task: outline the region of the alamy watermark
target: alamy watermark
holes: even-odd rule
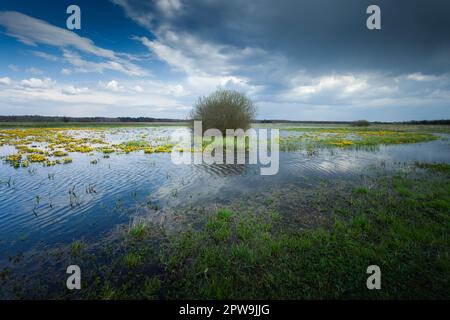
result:
[[[371,265],[367,267],[367,274],[372,274],[367,278],[366,285],[369,290],[380,290],[381,288],[381,270],[379,266],[375,265]]]
[[[66,285],[69,290],[75,290],[73,289],[80,290],[81,288],[81,270],[79,266],[77,265],[71,265],[67,267],[66,272],[66,273],[71,275],[67,278]]]
[[[366,13],[371,15],[367,18],[366,25],[369,30],[380,30],[381,28],[381,10],[379,6],[375,5],[371,5],[367,8]]]
[[[371,5],[366,8],[366,13],[371,15],[366,19],[366,27],[370,30],[381,30],[381,8],[377,5]],[[66,8],[66,13],[70,15],[66,21],[66,25],[67,29],[72,30],[81,30],[81,8],[77,5],[71,5]]]
[[[371,265],[367,267],[366,273],[371,275],[367,278],[366,283],[367,289],[372,290],[381,290],[381,270],[379,266],[375,265]],[[77,265],[71,265],[67,267],[66,273],[71,275],[67,278],[66,285],[69,290],[75,290],[73,289],[80,290],[81,288],[81,268]]]
[[[81,10],[79,6],[77,5],[71,5],[67,7],[66,13],[71,15],[67,18],[66,23],[66,25],[67,29],[72,30],[76,30],[74,29],[80,30],[81,28]]]

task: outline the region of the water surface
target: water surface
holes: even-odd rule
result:
[[[91,155],[75,153],[69,155],[73,160],[72,164],[45,167],[40,164],[32,164],[27,168],[16,169],[5,163],[0,164],[0,262],[10,256],[32,249],[43,249],[81,239],[94,240],[107,234],[118,225],[127,224],[135,217],[152,212],[157,219],[159,213],[169,209],[175,211],[179,208],[225,204],[232,200],[241,198],[250,199],[255,194],[289,189],[289,185],[308,188],[324,181],[360,180],[364,175],[370,175],[369,167],[382,165],[389,170],[417,162],[431,162],[450,163],[449,135],[440,134],[442,139],[424,143],[383,146],[374,151],[342,149],[323,149],[310,156],[304,151],[280,152],[280,172],[273,176],[261,176],[259,165],[174,165],[169,154],[145,154],[141,151],[127,154],[111,154],[109,158],[103,158],[103,154],[95,152]],[[143,139],[149,136],[164,139],[175,131],[179,134],[186,134],[187,128],[128,128],[108,130],[100,134],[109,142],[118,143],[125,141]],[[14,153],[14,146],[2,146],[0,150],[0,156]],[[73,190],[76,196],[76,202],[70,197],[69,190]],[[96,165],[90,164],[93,159],[99,159]],[[79,136],[90,132],[76,131]]]

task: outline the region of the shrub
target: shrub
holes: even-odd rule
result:
[[[192,120],[202,120],[203,130],[211,128],[215,128],[220,130],[224,134],[226,133],[225,129],[236,129],[240,128],[245,130],[249,127],[256,113],[256,108],[252,101],[245,95],[239,92],[230,90],[218,90],[208,96],[199,98],[191,113]]]
[[[361,127],[365,127],[370,125],[370,122],[366,120],[359,120],[352,122],[352,126]]]

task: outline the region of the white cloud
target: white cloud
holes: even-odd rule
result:
[[[199,75],[214,74],[227,75],[236,69],[236,65],[232,63],[232,60],[240,56],[242,51],[237,48],[232,48],[224,46],[216,45],[202,41],[188,34],[178,34],[171,31],[167,31],[159,35],[158,39],[152,41],[145,37],[135,37],[161,60],[164,61],[176,70],[191,74]]]
[[[137,92],[142,92],[145,90],[139,85],[137,85],[132,88]]]
[[[181,0],[169,0],[147,1],[135,2],[127,0],[111,0],[111,2],[123,8],[127,16],[141,26],[151,31],[157,22],[162,17],[166,19],[174,18],[177,14],[182,12],[183,6]]]
[[[115,91],[124,91],[125,89],[122,85],[121,86],[117,80],[111,80],[110,82],[104,83],[100,82],[100,85],[106,89],[108,90]]]
[[[156,2],[156,4],[159,9],[164,15],[168,16],[172,16],[176,13],[180,11],[182,5],[180,0],[161,0]]]
[[[312,77],[300,72],[298,76],[293,78],[285,90],[277,96],[282,101],[323,104],[327,101],[332,104],[345,102],[350,104],[354,101],[358,101],[362,98],[384,93],[395,90],[395,87],[388,88],[383,84],[382,77],[378,75],[362,74],[335,74]]]
[[[412,73],[414,74],[409,74],[405,77],[409,80],[420,81],[430,81],[435,80],[439,77],[437,77],[433,75],[425,75],[421,73]]]
[[[61,59],[58,57],[54,55],[39,51],[32,51],[33,54],[38,57],[42,58],[51,62],[61,62]]]
[[[65,75],[70,75],[72,74],[72,70],[71,70],[67,68],[63,68],[61,71],[62,74]]]
[[[131,97],[135,94],[142,95],[148,95],[150,96],[155,95],[167,97],[171,99],[176,99],[186,97],[192,98],[189,91],[187,91],[183,85],[179,84],[173,84],[160,81],[149,80],[136,82],[134,81],[124,83],[114,79],[107,82],[98,82],[99,88],[112,92],[125,94]]]
[[[61,90],[62,93],[70,95],[74,95],[84,93],[86,93],[90,90],[86,87],[81,88],[77,87],[76,87],[72,85],[68,85],[70,86],[63,87]]]
[[[19,66],[11,64],[7,66],[9,67],[8,68],[13,71],[16,72],[20,70]]]
[[[190,108],[190,102],[173,94],[174,90],[180,93],[184,89],[176,84],[168,84],[160,81],[144,80],[125,82],[114,80],[96,86],[91,83],[77,84],[61,84],[49,79],[26,79],[14,85],[3,88],[0,92],[0,110],[7,113],[22,114],[27,114],[31,113],[47,115],[90,116],[144,116],[184,118]]]
[[[91,55],[105,59],[104,67],[100,68],[94,68],[94,71],[100,71],[106,68],[134,76],[142,76],[147,75],[147,71],[132,63],[122,58],[118,54],[113,51],[96,46],[92,40],[80,36],[75,33],[65,29],[54,26],[42,20],[34,18],[18,12],[8,11],[4,11],[0,13],[0,25],[6,28],[6,34],[17,39],[26,45],[35,46],[42,44],[53,46],[63,49],[72,48]],[[37,53],[37,55],[47,59],[53,59],[47,54]],[[90,70],[85,69],[86,72]]]
[[[56,82],[52,80],[53,79],[46,77],[48,78],[35,78],[25,79],[21,81],[21,85],[28,88],[48,88],[53,86]]]
[[[54,114],[88,116],[147,116],[184,118],[197,97],[210,91],[203,92],[203,86],[226,86],[250,86],[231,76],[224,76],[219,82],[210,84],[211,78],[188,77],[182,82],[167,82],[156,80],[133,80],[113,79],[109,81],[97,83],[58,83],[48,78],[30,78],[16,83],[6,80],[10,84],[0,89],[0,109],[4,113],[27,114],[31,113],[42,114]],[[445,106],[450,96],[450,91],[444,88],[427,92],[424,87],[419,100],[415,95],[416,89],[408,93],[396,88],[394,79],[387,79],[381,75],[338,75],[333,75],[296,79],[297,87],[310,88],[309,97],[292,96],[292,91],[284,91],[280,94],[267,95],[268,100],[257,100],[260,118],[284,118],[310,120],[350,120],[354,117],[363,117],[372,120],[386,119],[382,113],[374,112],[380,108],[386,111],[392,105],[405,109],[397,111],[400,115],[410,108],[418,108],[430,105],[428,119],[433,117],[438,111],[445,112]],[[368,89],[359,88],[361,82],[367,85]],[[364,112],[373,112],[365,117]],[[0,77],[0,83],[5,81]],[[345,95],[346,91],[353,92]]]
[[[165,62],[174,70],[183,73],[185,77],[180,81],[186,89],[195,96],[207,94],[219,88],[233,89],[245,92],[251,94],[258,92],[262,86],[253,84],[249,78],[238,74],[247,67],[241,63],[243,59],[259,59],[265,56],[265,52],[257,48],[243,48],[243,49],[215,44],[206,42],[184,33],[177,33],[167,30],[160,33],[159,38],[155,40],[150,40],[145,37],[134,37],[145,46],[159,59]],[[175,91],[174,94],[180,94],[181,91]]]
[[[3,77],[1,78],[0,79],[0,85],[5,85],[7,86],[11,84],[12,82],[10,78],[8,77]]]
[[[41,70],[37,68],[33,67],[32,67],[30,68],[29,68],[25,70],[26,72],[31,74],[34,75],[42,75],[44,72]]]
[[[111,70],[124,73],[133,76],[141,76],[148,75],[148,71],[144,71],[140,68],[131,63],[125,62],[119,63],[116,61],[110,60],[102,62],[96,62],[90,61],[83,59],[80,55],[75,52],[68,50],[63,50],[63,55],[66,61],[75,67],[76,71],[85,73],[92,72],[102,73],[106,70]]]
[[[42,20],[34,18],[18,12],[9,11],[0,12],[0,24],[6,28],[6,34],[13,37],[26,44],[31,46],[35,46],[38,44],[43,44],[61,47],[74,47],[81,51],[105,58],[115,58],[115,55],[113,51],[104,49],[96,46],[94,44],[90,39],[78,36],[77,34],[68,30],[54,26]]]
[[[150,10],[141,10],[137,9],[126,0],[110,0],[115,4],[121,6],[124,10],[127,16],[134,20],[134,21],[140,25],[149,29],[152,27],[154,19],[154,15],[152,14]]]

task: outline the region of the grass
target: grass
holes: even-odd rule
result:
[[[448,299],[450,283],[449,233],[450,191],[448,184],[450,177],[450,164],[418,163],[409,171],[400,171],[391,176],[380,175],[373,183],[353,186],[349,192],[336,195],[337,201],[324,203],[315,199],[330,215],[325,222],[306,229],[285,218],[284,214],[279,212],[279,198],[276,194],[264,195],[262,202],[265,210],[250,210],[244,206],[238,209],[226,207],[207,213],[207,218],[190,229],[171,233],[146,223],[140,223],[127,230],[123,240],[103,246],[94,254],[86,249],[85,242],[77,241],[69,245],[67,263],[82,263],[84,280],[88,285],[80,293],[54,290],[64,279],[48,279],[45,283],[17,296],[35,295],[42,298],[163,299],[185,298],[190,299],[327,299],[367,298],[372,299],[402,298]],[[27,167],[30,162],[38,162],[48,166],[73,162],[64,155],[73,152],[86,153],[169,152],[173,146],[165,140],[153,145],[145,140],[134,140],[118,145],[112,145],[102,140],[102,128],[93,128],[91,133],[101,133],[81,137],[74,135],[68,128],[33,128],[0,130],[0,145],[16,145],[17,152],[5,157],[5,161],[16,168]],[[282,147],[296,151],[299,145],[311,154],[318,148],[362,148],[390,144],[425,142],[437,139],[430,126],[427,133],[421,127],[381,127],[372,125],[367,128],[351,128],[343,126],[330,128],[288,128],[289,131],[307,132],[299,136],[290,136],[281,140]],[[369,291],[365,286],[367,277],[366,268],[372,264],[379,265],[382,271],[382,291]],[[14,279],[15,270],[6,269],[0,273],[3,282],[11,279],[15,288],[21,288]],[[73,187],[69,192],[71,207],[80,205]],[[299,215],[308,213],[309,207],[300,207]],[[325,195],[342,191],[320,190]],[[64,262],[49,263],[50,269]],[[47,277],[59,273],[54,270]]]
[[[131,228],[129,233],[134,240],[141,240],[146,236],[148,229],[147,231],[147,227],[145,223],[139,223],[137,224]]]
[[[47,159],[47,157],[41,154],[28,154],[27,157],[28,161],[33,162],[45,162]]]
[[[113,153],[128,153],[138,151],[143,151],[146,153],[171,153],[173,145],[166,141],[160,141],[156,138],[150,141],[140,140],[132,140],[117,144],[110,143],[105,140],[106,134],[105,134],[107,127],[101,126],[95,127],[28,127],[0,129],[0,146],[12,146],[16,149],[14,154],[7,155],[4,159],[7,163],[16,168],[24,167],[28,167],[30,162],[40,162],[47,166],[70,163],[56,158],[68,157],[70,153],[77,153],[93,155],[97,152],[105,155]],[[109,129],[108,133],[115,133]]]
[[[69,163],[54,158],[68,157],[70,153],[92,154],[96,152],[106,155],[113,153],[121,154],[141,151],[147,154],[158,153],[171,153],[174,147],[179,151],[195,152],[192,148],[184,148],[178,145],[174,146],[169,140],[162,138],[151,139],[145,135],[141,135],[142,139],[127,141],[117,144],[108,143],[105,138],[105,130],[116,128],[110,124],[79,124],[75,123],[65,124],[50,123],[47,127],[46,123],[36,123],[36,126],[12,126],[3,129],[0,124],[0,146],[14,146],[16,149],[15,153],[5,156],[4,160],[15,168],[28,167],[30,163],[37,162],[50,166]],[[318,148],[361,148],[370,150],[382,145],[425,142],[439,139],[436,135],[429,133],[434,131],[447,132],[444,126],[422,126],[390,125],[363,127],[338,126],[328,127],[311,126],[307,127],[291,127],[274,124],[273,127],[290,132],[302,132],[301,136],[290,134],[289,136],[280,138],[280,147],[282,151],[294,151],[304,149],[309,155],[313,155]],[[230,146],[236,147],[236,140],[227,138],[223,147]],[[209,146],[214,141],[206,139],[203,142],[202,151]],[[248,150],[248,139],[246,139],[243,147]],[[132,124],[121,124],[116,127],[129,126],[133,128]],[[149,126],[141,123],[140,127]],[[80,132],[83,136],[79,136]]]
[[[85,243],[81,241],[76,241],[72,243],[70,247],[70,254],[73,256],[79,256],[84,249],[85,247]]]
[[[64,164],[68,164],[73,162],[74,161],[70,158],[66,157],[62,159],[62,163]]]
[[[369,190],[365,187],[359,186],[361,187],[356,187],[355,190],[356,193],[361,194],[365,194],[369,193]]]
[[[289,124],[278,125],[282,130],[293,131],[312,132],[316,132],[332,130],[339,131],[385,131],[408,132],[438,133],[450,133],[450,125],[424,125],[402,124],[372,124],[366,127],[355,127],[350,125],[344,124],[299,124],[294,126]]]
[[[141,255],[140,254],[135,252],[131,252],[131,253],[126,254],[123,259],[125,265],[130,268],[135,268],[139,266],[139,265],[143,263],[143,259]]]
[[[208,221],[207,228],[201,232],[191,232],[183,235],[167,248],[164,261],[166,267],[171,297],[180,298],[230,299],[361,298],[448,298],[450,279],[450,263],[449,254],[450,240],[447,236],[450,225],[449,209],[450,191],[446,181],[450,176],[429,179],[425,176],[397,175],[372,191],[361,187],[355,191],[351,217],[336,216],[330,227],[296,233],[287,233],[276,227],[276,221],[267,216],[259,216],[244,212],[228,213],[225,217],[220,211]],[[383,291],[370,291],[365,287],[366,269],[371,264],[380,265],[383,276]],[[336,212],[343,208],[335,207]]]
[[[416,167],[423,169],[429,170],[433,172],[440,173],[447,175],[450,175],[450,164],[442,163],[416,163]]]
[[[438,139],[439,138],[431,133],[397,131],[377,130],[362,128],[351,128],[342,127],[338,128],[315,128],[309,131],[304,128],[291,128],[286,131],[303,132],[299,135],[291,135],[280,138],[280,148],[284,151],[293,151],[302,149],[311,150],[319,148],[331,148],[368,149],[375,148],[381,145],[386,145],[412,143],[426,142]]]
[[[167,233],[151,225],[140,223],[128,230],[127,237],[133,240],[116,242],[92,256],[76,243],[72,244],[71,251],[77,254],[77,263],[83,264],[85,289],[79,292],[55,291],[42,293],[44,298],[163,299],[430,299],[448,299],[450,284],[449,233],[450,227],[450,197],[448,164],[417,164],[409,170],[402,170],[391,176],[383,175],[370,183],[371,187],[357,186],[349,190],[332,190],[333,194],[340,193],[327,204],[327,212],[332,213],[326,221],[314,227],[306,229],[295,227],[292,221],[277,211],[277,201],[270,201],[271,207],[264,211],[249,210],[246,206],[238,208],[221,208],[209,214],[203,223],[182,232]],[[381,268],[382,289],[371,291],[366,288],[368,265],[377,265]],[[262,199],[276,199],[276,194]]]
[[[64,151],[60,150],[57,150],[53,152],[53,156],[56,157],[64,157],[68,155],[68,153]]]

